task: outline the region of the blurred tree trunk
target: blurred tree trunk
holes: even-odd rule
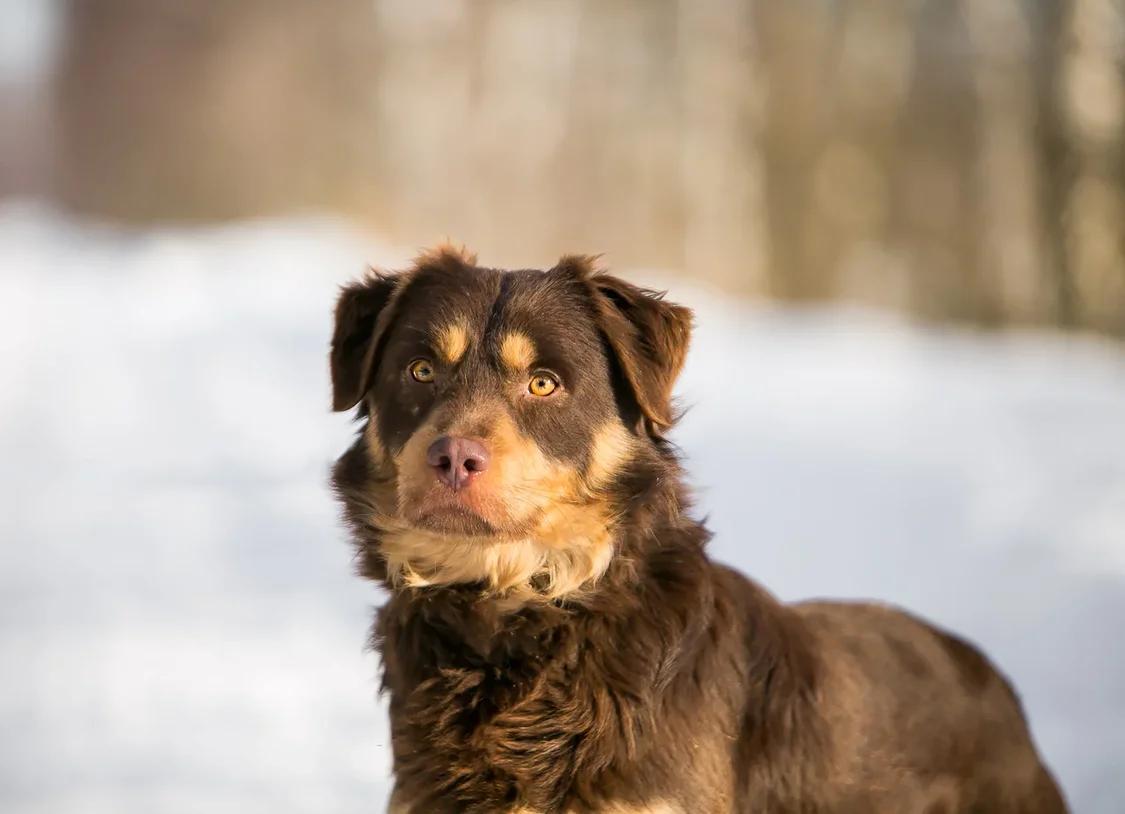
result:
[[[1074,296],[1074,308],[1080,323],[1120,333],[1125,332],[1125,198],[1122,191],[1125,180],[1125,9],[1113,0],[1073,0],[1068,6],[1059,31],[1066,45],[1061,70],[1061,106],[1065,131],[1072,148],[1073,179],[1066,189],[1062,213],[1066,230],[1064,251]]]
[[[1004,320],[1026,323],[1051,321],[1057,311],[1056,292],[1050,278],[1047,241],[1041,237],[1041,216],[1037,196],[1040,153],[1035,142],[1036,77],[1033,71],[1031,26],[1019,0],[963,0],[962,4],[972,47],[972,66],[980,130],[975,166],[981,218],[979,284],[984,291],[983,297]]]
[[[896,0],[842,0],[835,5],[821,81],[828,92],[820,102],[823,142],[817,150],[805,207],[806,227],[801,237],[817,297],[836,297],[894,308],[909,307],[912,288],[909,271],[891,229],[890,194],[895,173],[899,170],[901,147],[898,134],[911,62],[911,18],[908,6]]]
[[[818,295],[820,271],[809,257],[819,237],[808,229],[813,167],[824,143],[824,94],[828,91],[825,68],[831,35],[824,13],[813,13],[805,3],[778,3],[765,1],[754,4],[764,81],[768,89],[764,99],[762,147],[765,163],[765,196],[771,255],[770,294],[786,298],[805,298]],[[813,248],[805,242],[811,236]]]
[[[683,267],[690,272],[708,270],[718,284],[742,293],[764,295],[769,291],[768,266],[770,244],[767,230],[764,196],[764,170],[760,149],[763,90],[756,53],[751,3],[746,0],[679,0],[678,11],[679,90],[682,108],[680,123],[682,143],[681,177],[683,204]]]
[[[978,284],[981,276],[979,253],[981,234],[978,180],[974,165],[980,128],[974,84],[971,44],[959,4],[940,0],[925,0],[918,5],[913,27],[913,80],[905,106],[901,134],[905,144],[897,177],[894,210],[900,237],[909,248],[915,284],[913,308],[924,316],[936,318],[946,315],[972,320],[992,320],[999,309],[992,295]]]
[[[60,135],[55,183],[57,196],[79,209],[131,220],[240,217],[299,206],[350,203],[371,180],[364,178],[366,144],[355,136],[371,130],[371,111],[358,67],[369,54],[372,30],[368,0],[328,0],[315,4],[297,0],[196,0],[188,5],[174,0],[68,0],[65,41],[55,89]]]
[[[1066,200],[1073,181],[1073,160],[1065,126],[1060,75],[1064,57],[1063,23],[1068,14],[1069,0],[1027,5],[1036,58],[1033,62],[1031,75],[1034,83],[1036,102],[1036,117],[1034,131],[1037,147],[1037,160],[1040,168],[1038,194],[1040,226],[1044,246],[1043,257],[1049,268],[1050,295],[1055,303],[1054,321],[1063,326],[1074,326],[1077,319],[1074,291],[1069,268],[1067,251]]]

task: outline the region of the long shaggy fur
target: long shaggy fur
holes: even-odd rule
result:
[[[1014,691],[974,647],[905,613],[873,604],[783,604],[749,579],[707,558],[708,531],[693,515],[679,459],[662,432],[674,422],[670,391],[687,354],[691,312],[595,268],[592,258],[568,257],[547,272],[486,270],[466,251],[442,248],[422,256],[403,276],[374,274],[341,294],[331,356],[336,409],[357,408],[364,429],[336,464],[332,478],[356,547],[359,572],[390,590],[372,631],[390,707],[395,786],[390,805],[394,814],[748,814],[804,812],[1061,814],[1066,805],[1035,751]],[[454,497],[437,482],[425,450],[446,435],[477,439],[491,451],[491,464]],[[527,395],[526,381],[550,367],[560,390],[542,402]],[[431,502],[452,500],[478,520],[426,520]],[[433,361],[434,381],[420,386],[404,373],[419,356]]]

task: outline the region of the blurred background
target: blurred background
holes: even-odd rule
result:
[[[38,193],[84,214],[134,223],[223,220],[313,208],[338,212],[398,243],[417,246],[443,230],[465,238],[496,263],[547,257],[582,246],[609,253],[617,265],[676,268],[745,296],[806,300],[846,299],[965,321],[1079,326],[1125,334],[1125,94],[1121,0],[707,0],[703,2],[308,0],[6,0],[3,169],[0,192]]]
[[[1125,344],[1125,5],[1119,0],[448,0],[0,0],[0,591],[0,806],[5,812],[381,811],[389,784],[385,715],[376,698],[377,659],[363,648],[376,590],[355,580],[325,476],[355,428],[330,412],[325,358],[335,287],[372,264],[400,268],[418,248],[446,237],[469,244],[487,265],[545,267],[563,252],[604,252],[607,265],[696,308],[700,327],[679,392],[690,413],[676,433],[716,536],[713,550],[788,598],[865,595],[904,604],[978,641],[1020,687],[1039,743],[1078,812],[1121,812],[1125,795]]]

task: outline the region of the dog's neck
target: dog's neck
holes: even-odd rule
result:
[[[557,602],[524,602],[515,609],[502,597],[483,594],[477,584],[397,589],[379,613],[375,633],[377,646],[386,659],[393,656],[385,651],[398,649],[417,650],[426,656],[417,666],[437,670],[455,666],[472,666],[502,669],[511,664],[538,657],[539,653],[553,646],[552,633],[574,613],[574,609]]]
[[[683,620],[688,628],[705,616],[709,588],[703,572],[707,562],[702,550],[708,534],[701,524],[679,520],[676,528],[663,528],[655,539],[648,534],[620,535],[614,560],[597,581],[570,596],[548,600],[522,595],[515,601],[510,596],[490,594],[477,584],[392,589],[390,599],[380,611],[375,630],[375,643],[385,658],[394,656],[386,650],[404,648],[412,658],[419,652],[430,654],[429,668],[438,670],[449,667],[484,667],[499,670],[547,661],[568,643],[573,645],[589,619],[598,619],[602,625],[618,622],[626,627],[646,612],[645,605],[665,593],[693,593],[697,601]]]

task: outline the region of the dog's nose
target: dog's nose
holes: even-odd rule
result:
[[[427,463],[434,469],[438,479],[455,490],[460,489],[467,485],[474,476],[488,467],[489,453],[483,445],[470,439],[442,436],[433,442],[427,451]]]

